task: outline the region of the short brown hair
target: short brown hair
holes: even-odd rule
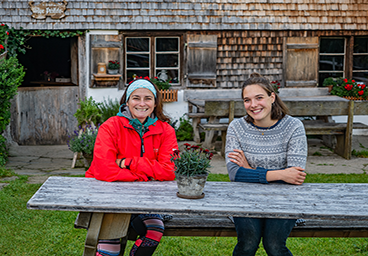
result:
[[[288,109],[287,107],[276,92],[275,91],[269,80],[265,77],[261,76],[259,73],[253,72],[249,77],[243,84],[242,87],[241,96],[243,100],[244,98],[244,88],[250,85],[258,85],[263,88],[266,92],[269,97],[273,92],[275,95],[275,101],[272,105],[271,112],[271,119],[274,120],[279,120],[283,118],[287,113],[288,115]],[[244,119],[249,123],[253,123],[254,119],[249,115]]]
[[[153,85],[156,91],[155,102],[156,105],[153,112],[155,112],[154,113],[158,119],[164,122],[169,122],[171,118],[164,114],[163,109],[163,104],[161,94],[158,88],[155,84],[148,80],[146,81],[148,81]],[[127,100],[126,99],[126,94],[130,84],[129,84],[126,89],[120,101],[120,105],[125,104],[126,104]]]

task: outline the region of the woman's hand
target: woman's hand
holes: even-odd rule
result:
[[[266,177],[267,181],[283,180],[287,183],[297,185],[302,185],[306,177],[306,173],[305,173],[303,168],[299,167],[291,167],[283,170],[272,171],[268,171]]]
[[[125,158],[123,159],[116,159],[116,164],[121,168],[126,168],[125,163]]]
[[[230,161],[240,166],[241,167],[247,168],[251,168],[245,156],[243,151],[242,150],[234,149],[233,152],[229,153],[228,156],[230,159]]]

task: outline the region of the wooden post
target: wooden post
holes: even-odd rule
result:
[[[98,242],[99,239],[112,239],[121,238],[127,236],[131,215],[132,214],[118,213],[93,213],[86,237],[85,248],[83,256],[95,256]]]
[[[349,160],[351,159],[352,138],[353,127],[354,109],[354,101],[352,100],[349,101],[348,115],[347,126],[345,134],[345,144],[344,157]]]
[[[343,135],[336,135],[337,142],[336,145],[334,152],[348,160],[351,158],[352,137],[353,124],[354,110],[354,102],[352,99],[348,104],[348,119],[346,129]]]

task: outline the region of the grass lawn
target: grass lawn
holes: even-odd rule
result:
[[[28,176],[20,176],[17,180],[9,181],[9,185],[0,190],[0,231],[1,237],[0,241],[1,255],[12,255],[16,256],[25,255],[82,255],[85,238],[87,230],[78,230],[73,227],[77,212],[69,212],[26,210],[26,203],[42,184],[26,184]],[[236,242],[236,238],[213,238],[191,237],[163,237],[155,255],[170,256],[190,255],[194,256],[231,255]],[[368,255],[368,238],[288,238],[288,246],[295,256],[336,255]],[[306,182],[345,182],[368,183],[368,174],[308,174]],[[228,181],[228,175],[210,174],[209,181]],[[262,246],[256,255],[266,255]],[[125,255],[127,255],[133,242],[129,242]]]

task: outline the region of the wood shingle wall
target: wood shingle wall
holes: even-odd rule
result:
[[[68,0],[65,12],[66,16],[60,20],[54,20],[49,17],[44,20],[33,19],[28,0],[0,0],[0,21],[16,28],[22,27],[26,29],[76,29],[80,30],[89,29],[148,30],[368,30],[368,4],[367,0],[236,0],[183,0],[179,1],[167,0],[133,1],[123,0],[91,0],[87,1],[75,0]],[[42,1],[34,1],[36,5]]]

